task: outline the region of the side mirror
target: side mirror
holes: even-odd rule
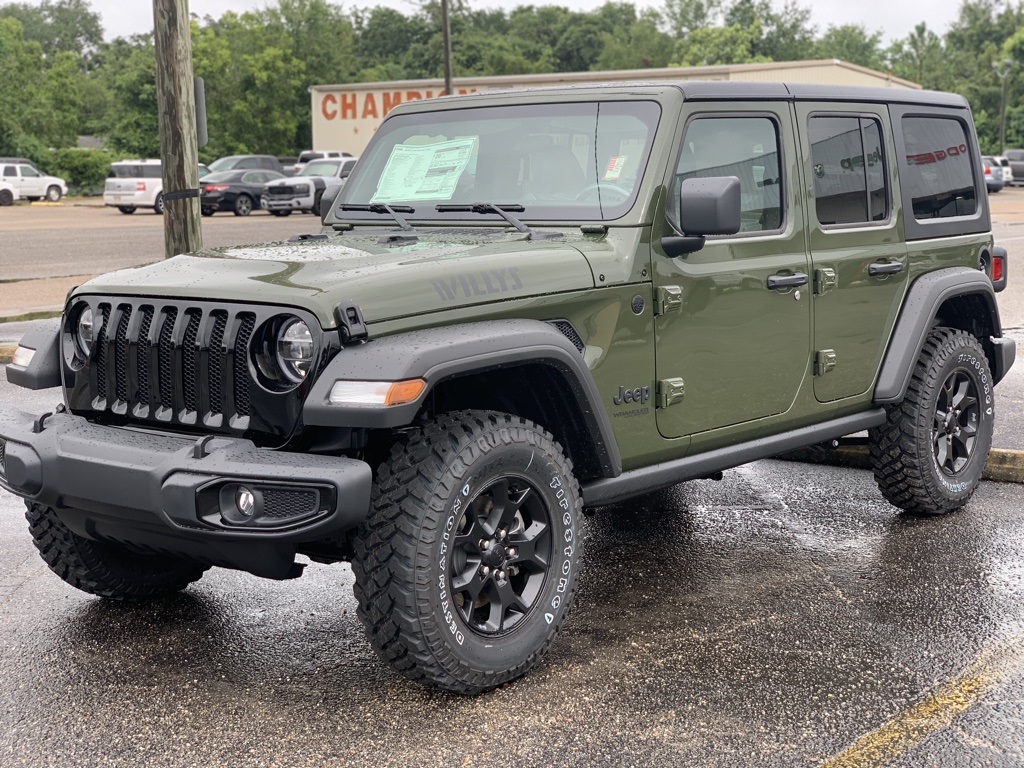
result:
[[[728,177],[690,178],[681,180],[679,184],[678,207],[675,211],[679,225],[685,235],[681,237],[662,237],[662,247],[670,257],[675,257],[694,252],[703,248],[706,236],[736,234],[741,228],[741,200],[739,179],[733,175]]]
[[[321,196],[319,214],[323,224],[330,213],[343,186],[342,184],[328,185]]]

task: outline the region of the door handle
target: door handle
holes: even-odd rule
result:
[[[809,281],[808,275],[801,273],[797,273],[792,275],[772,275],[767,278],[767,288],[770,290],[778,290],[806,285]]]
[[[899,273],[905,265],[900,261],[885,263],[873,263],[868,266],[868,274],[871,276],[879,276]]]

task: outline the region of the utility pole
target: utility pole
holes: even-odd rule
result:
[[[202,249],[199,196],[197,132],[188,0],[153,0],[159,126],[163,189],[165,244],[165,257]]]
[[[452,95],[453,91],[452,78],[453,80],[451,33],[449,11],[449,0],[440,0],[441,4],[441,21],[442,25],[444,74],[444,87],[446,95]]]
[[[993,62],[992,65],[996,75],[1001,81],[1001,100],[999,134],[999,155],[1003,154],[1005,143],[1006,113],[1007,90],[1008,78],[1011,70],[1014,65],[1014,60],[1007,58],[1000,62]]]

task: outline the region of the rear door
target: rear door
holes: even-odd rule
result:
[[[806,375],[810,334],[809,268],[799,193],[801,187],[790,103],[716,104],[690,114],[679,138],[679,160],[667,184],[677,191],[679,179],[736,175],[741,180],[742,232],[733,236],[708,238],[702,250],[675,259],[667,257],[657,240],[653,244],[654,285],[658,305],[656,323],[656,361],[659,396],[675,394],[675,405],[663,400],[656,412],[659,432],[667,438],[692,435],[788,412]],[[673,223],[676,195],[669,194],[667,217]]]
[[[801,135],[801,156],[809,206],[807,217],[812,264],[814,324],[812,358],[814,366],[814,393],[818,402],[829,402],[866,393],[871,388],[908,284],[907,251],[893,203],[896,173],[895,152],[887,107],[883,105],[797,102],[797,120]]]

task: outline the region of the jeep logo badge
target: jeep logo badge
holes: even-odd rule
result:
[[[650,397],[650,387],[646,386],[629,389],[620,386],[619,392],[613,399],[613,403],[616,405],[633,402],[642,404],[648,401]]]

